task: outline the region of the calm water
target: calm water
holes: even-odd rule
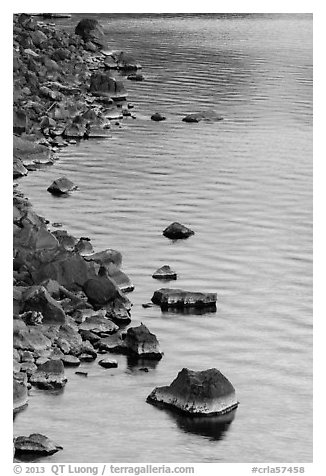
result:
[[[36,210],[54,222],[60,221],[74,235],[91,237],[95,249],[115,248],[123,252],[123,267],[137,287],[130,297],[134,304],[132,315],[134,324],[143,321],[158,337],[166,356],[146,374],[129,365],[124,356],[117,356],[119,369],[103,370],[97,363],[81,365],[90,374],[86,380],[67,370],[69,382],[61,395],[33,390],[28,409],[17,417],[14,427],[15,434],[44,433],[63,446],[65,450],[45,460],[49,462],[266,462],[312,462],[312,17],[296,15],[206,16],[102,16],[110,48],[129,50],[142,64],[146,81],[139,83],[126,81],[130,101],[134,102],[137,119],[125,118],[122,129],[113,128],[112,139],[87,141],[64,150],[55,166],[31,174],[21,181],[21,189],[31,198]],[[235,386],[240,404],[233,423],[222,432],[213,426],[190,421],[146,404],[145,399],[154,386],[169,384],[183,366],[199,370],[214,367],[220,369]],[[157,308],[143,309],[141,304],[148,301],[160,284],[150,276],[162,264],[170,264],[178,273],[179,279],[170,285],[192,290],[217,291],[219,298],[217,314],[202,315],[163,313]],[[80,190],[67,199],[55,199],[45,190],[51,181],[64,174],[80,186]],[[188,240],[174,243],[163,237],[161,232],[171,221],[179,221],[191,227],[196,234]],[[186,124],[180,121],[185,114],[211,107],[226,118],[218,123]],[[167,116],[167,122],[153,123],[149,116],[157,111]],[[77,22],[76,16],[66,24],[69,28]]]

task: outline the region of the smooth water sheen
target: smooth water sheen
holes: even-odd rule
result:
[[[62,151],[60,160],[53,166],[30,174],[20,182],[21,188],[31,200],[36,210],[53,222],[61,222],[74,236],[90,236],[95,250],[114,248],[123,253],[123,267],[137,287],[130,297],[134,304],[132,312],[133,325],[143,321],[157,336],[166,355],[146,373],[129,364],[124,356],[117,356],[119,369],[105,370],[96,363],[82,365],[80,370],[88,370],[88,378],[77,377],[74,370],[67,370],[68,384],[60,395],[33,389],[28,409],[16,417],[14,428],[15,435],[42,432],[65,448],[46,462],[312,462],[312,17],[308,15],[150,15],[98,16],[107,31],[109,48],[130,51],[143,66],[144,82],[125,82],[138,119],[124,118],[123,128],[112,127],[112,139],[83,141]],[[233,423],[222,431],[212,424],[190,420],[156,408],[144,401],[154,386],[169,384],[183,367],[199,370],[216,367],[234,384],[240,404]],[[217,312],[205,315],[164,313],[158,308],[143,309],[141,304],[150,300],[154,290],[162,285],[150,276],[159,266],[170,264],[180,276],[170,286],[202,291],[217,291],[219,300]],[[51,182],[64,174],[80,187],[68,198],[54,198],[46,190]],[[225,118],[222,122],[187,124],[181,121],[184,114],[212,107]],[[172,242],[162,235],[162,230],[174,220],[193,228],[195,235],[184,241]],[[166,122],[156,123],[149,119],[156,111],[167,116]],[[60,21],[69,28],[76,24],[80,16],[74,15],[71,20]]]

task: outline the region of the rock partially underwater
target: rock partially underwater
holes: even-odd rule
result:
[[[195,371],[183,368],[179,373],[175,380],[168,386],[156,387],[147,398],[147,402],[159,406],[165,406],[189,415],[198,416],[209,416],[220,415],[233,411],[238,405],[234,387],[226,377],[218,370],[214,368],[202,371]]]

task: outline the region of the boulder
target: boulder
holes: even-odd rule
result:
[[[24,383],[17,381],[14,377],[13,382],[13,410],[14,414],[17,413],[25,408],[28,404],[28,394],[27,387]]]
[[[113,53],[112,58],[116,61],[118,68],[119,69],[127,71],[130,70],[134,70],[141,69],[142,67],[131,55],[122,51],[121,52],[117,52]]]
[[[82,256],[87,256],[95,254],[91,243],[89,238],[81,237],[77,243],[76,244],[74,249],[77,252]]]
[[[37,351],[41,351],[51,348],[51,340],[45,336],[41,329],[33,326],[29,327],[25,325],[25,329],[23,328],[18,328],[14,326],[13,339],[13,345],[15,349],[28,350],[33,352]],[[17,322],[15,319],[13,323]]]
[[[171,280],[176,280],[177,278],[177,274],[174,270],[173,271],[169,265],[165,265],[160,268],[156,270],[152,276],[154,279]]]
[[[161,113],[156,113],[151,116],[151,120],[158,122],[166,120],[166,117],[160,114]]]
[[[209,110],[201,112],[189,114],[182,119],[183,122],[197,123],[201,121],[211,122],[215,122],[223,120],[223,117],[215,112],[216,111]]]
[[[142,324],[140,326],[131,328],[128,329],[125,340],[125,344],[127,347],[130,354],[135,357],[146,358],[148,359],[159,360],[162,358],[163,354],[160,349],[158,340],[154,334],[150,332],[148,328]]]
[[[93,254],[86,257],[85,258],[86,261],[93,261],[101,266],[105,266],[108,270],[111,263],[115,265],[115,266],[119,268],[121,266],[122,262],[122,256],[120,252],[116,250],[110,249],[106,249],[106,250],[99,252]]]
[[[101,338],[97,345],[99,351],[112,352],[110,353],[122,354],[124,355],[128,353],[128,349],[125,342],[122,338],[121,334],[120,333],[116,333],[116,334],[111,335],[104,338]]]
[[[39,262],[37,266],[33,262],[32,277],[35,283],[39,283],[46,279],[52,279],[57,281],[61,285],[68,289],[74,290],[75,289],[79,289],[91,276],[95,276],[95,272],[91,263],[87,263],[78,253],[71,253],[67,251],[61,251],[56,253],[44,262]]]
[[[164,228],[163,235],[167,237],[174,240],[179,239],[185,239],[191,236],[192,235],[194,235],[194,231],[193,231],[185,226],[177,222],[173,222],[173,223],[169,225],[165,230]]]
[[[94,309],[98,309],[113,300],[119,296],[119,290],[113,280],[107,276],[107,270],[102,265],[99,271],[99,275],[86,281],[83,286],[83,290]]]
[[[14,158],[13,161],[13,178],[16,179],[27,175],[28,174],[28,170],[25,167],[20,159],[16,158]]]
[[[85,18],[80,20],[75,29],[75,34],[80,36],[84,41],[86,43],[90,41],[94,44],[103,47],[104,45],[104,32],[99,22],[94,19]]]
[[[117,361],[112,359],[107,358],[99,361],[99,365],[103,367],[104,368],[116,368],[118,367],[118,363]]]
[[[21,436],[14,438],[15,456],[21,457],[28,456],[36,456],[34,457],[51,455],[64,448],[59,446],[51,440],[45,436],[40,434],[35,433],[28,436]]]
[[[91,316],[86,319],[79,327],[79,331],[90,331],[95,334],[99,335],[104,334],[113,334],[118,330],[118,326],[111,321],[111,320],[101,316]]]
[[[59,195],[66,194],[71,191],[75,190],[77,188],[72,181],[71,181],[65,177],[60,177],[62,178],[57,179],[48,187],[47,191],[55,195]]]
[[[95,96],[104,97],[108,97],[115,100],[124,99],[128,96],[128,94],[124,87],[123,82],[112,77],[109,72],[94,72],[90,79],[90,92]]]
[[[34,311],[41,312],[43,316],[43,324],[65,324],[65,314],[59,302],[54,299],[43,286],[32,286],[25,292],[23,297],[24,303],[23,311]]]
[[[71,355],[66,355],[61,359],[64,365],[64,367],[75,367],[79,366],[81,362],[79,358],[75,356]]]
[[[131,321],[130,315],[130,311],[126,308],[125,303],[125,301],[120,298],[116,298],[115,300],[105,305],[106,316],[119,326],[124,326],[128,325]]]
[[[218,370],[214,368],[202,371],[195,371],[184,368],[178,374],[175,380],[168,386],[156,387],[147,398],[147,402],[168,407],[185,413],[190,416],[211,416],[224,414],[232,411],[239,405],[235,395],[235,389],[226,377]]]
[[[175,308],[187,308],[185,307],[203,308],[207,307],[216,309],[217,293],[206,293],[198,292],[186,291],[179,289],[162,288],[156,291],[155,291],[152,298],[152,302],[161,306],[162,309]]]
[[[52,359],[39,366],[35,373],[31,376],[30,381],[31,384],[41,389],[52,389],[61,388],[65,386],[67,379],[64,374],[64,366],[61,360]]]
[[[129,277],[117,267],[112,264],[108,268],[108,275],[116,284],[122,292],[130,292],[134,290],[134,286]]]
[[[55,236],[58,241],[65,249],[69,251],[73,251],[74,250],[77,243],[77,238],[71,235],[65,230],[56,230],[52,232],[52,235]]]

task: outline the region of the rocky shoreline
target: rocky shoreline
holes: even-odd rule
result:
[[[156,337],[144,324],[126,329],[131,321],[131,302],[125,293],[135,289],[127,275],[121,269],[122,257],[119,251],[109,249],[95,253],[88,237],[74,237],[64,230],[49,231],[47,220],[35,213],[29,200],[19,190],[18,182],[14,182],[13,194],[14,269],[13,274],[13,382],[14,414],[28,406],[28,390],[33,386],[46,390],[61,388],[66,385],[65,367],[78,367],[82,361],[93,361],[100,355],[108,353],[121,353],[133,358],[161,359],[163,355]],[[96,20],[83,19],[76,25],[75,34],[56,29],[53,25],[35,20],[34,16],[21,14],[14,16],[14,52],[13,178],[16,180],[39,168],[52,165],[56,159],[56,151],[76,141],[110,137],[114,127],[119,127],[124,117],[136,117],[131,111],[133,105],[127,102],[128,94],[121,79],[115,72],[131,73],[129,80],[142,80],[137,72],[141,65],[125,52],[111,52],[106,49],[103,30]],[[216,295],[198,296],[180,290],[175,290],[160,306],[215,306]],[[66,178],[61,177],[48,187],[48,193],[69,194],[76,186]],[[171,239],[186,238],[195,233],[184,227],[170,236],[166,229],[163,234]],[[116,361],[105,358],[98,362],[107,369],[117,367]],[[180,291],[182,297],[174,295]],[[156,114],[153,120],[160,120]]]

